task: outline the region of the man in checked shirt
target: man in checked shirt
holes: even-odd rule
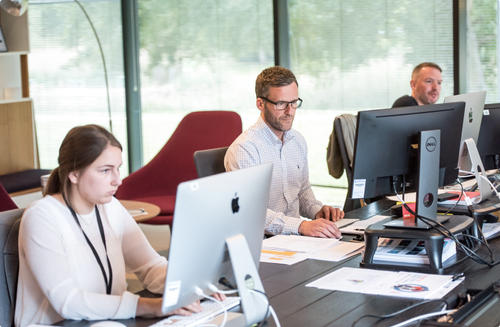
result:
[[[266,216],[265,233],[273,235],[286,235],[297,234],[327,238],[340,238],[341,234],[334,222],[343,218],[344,212],[339,209],[324,205],[314,197],[309,180],[307,156],[307,147],[304,137],[297,131],[291,128],[297,108],[301,107],[302,101],[298,96],[298,84],[294,75],[290,70],[278,66],[265,69],[257,77],[255,89],[257,98],[256,105],[261,112],[258,122],[240,135],[229,148],[225,157],[225,164],[226,172],[258,165],[269,162],[273,163],[273,170],[269,203]],[[301,219],[300,216],[314,219],[310,221]]]

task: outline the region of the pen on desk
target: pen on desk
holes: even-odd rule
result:
[[[456,274],[452,277],[452,281],[455,281],[459,279],[460,278],[465,277],[465,274],[463,273],[458,273],[460,274]]]

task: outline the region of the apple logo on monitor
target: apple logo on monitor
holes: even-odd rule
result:
[[[240,208],[239,204],[238,203],[239,198],[237,197],[237,193],[235,193],[235,198],[232,199],[232,204],[231,202],[232,210],[233,214],[238,212]]]

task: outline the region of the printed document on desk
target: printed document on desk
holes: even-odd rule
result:
[[[385,219],[390,218],[389,216],[385,216],[377,215],[365,220],[360,220],[350,225],[340,229],[341,233],[354,234],[363,235],[366,228],[371,225]]]
[[[344,242],[341,241],[328,248],[315,253],[296,252],[277,250],[262,249],[261,253],[260,262],[275,263],[280,264],[291,265],[307,259],[311,259],[325,261],[337,262],[359,253],[364,249],[364,243]]]
[[[356,242],[341,242],[334,246],[313,254],[309,254],[307,258],[311,259],[325,261],[337,262],[359,253],[364,249],[364,243],[360,242],[354,243]]]
[[[359,219],[348,218],[344,218],[339,220],[335,222],[334,222],[338,228],[342,228],[343,227],[351,224],[357,221],[359,221]]]
[[[340,241],[337,239],[319,238],[297,235],[279,235],[263,240],[262,249],[269,250],[276,250],[296,252],[315,253],[319,251],[323,250],[332,246]]]
[[[487,240],[498,236],[499,236],[500,232],[500,223],[496,222],[498,223],[484,223],[482,229],[482,231]]]
[[[438,275],[407,272],[397,272],[359,268],[355,268],[343,267],[311,283],[306,285],[306,287],[313,287],[330,290],[362,293],[367,294],[390,296],[421,299],[436,299],[441,298],[459,284],[464,279],[453,280],[453,276],[447,275]]]
[[[425,249],[425,242],[421,240],[396,239],[380,238],[378,247],[374,255],[373,260],[378,261],[403,262],[406,263],[429,264],[429,259]],[[450,239],[445,239],[443,248],[442,261],[443,262],[456,254],[456,249],[455,242]]]
[[[308,254],[306,253],[286,251],[276,250],[270,250],[262,249],[260,258],[260,262],[275,263],[280,264],[291,265],[307,259],[308,259]]]

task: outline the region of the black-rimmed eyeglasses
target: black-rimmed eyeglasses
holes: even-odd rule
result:
[[[290,102],[284,101],[282,101],[274,102],[264,97],[259,97],[262,99],[270,103],[274,104],[276,109],[279,110],[284,110],[288,108],[288,104],[289,105],[293,108],[296,109],[301,107],[303,100],[299,98],[296,100]]]

